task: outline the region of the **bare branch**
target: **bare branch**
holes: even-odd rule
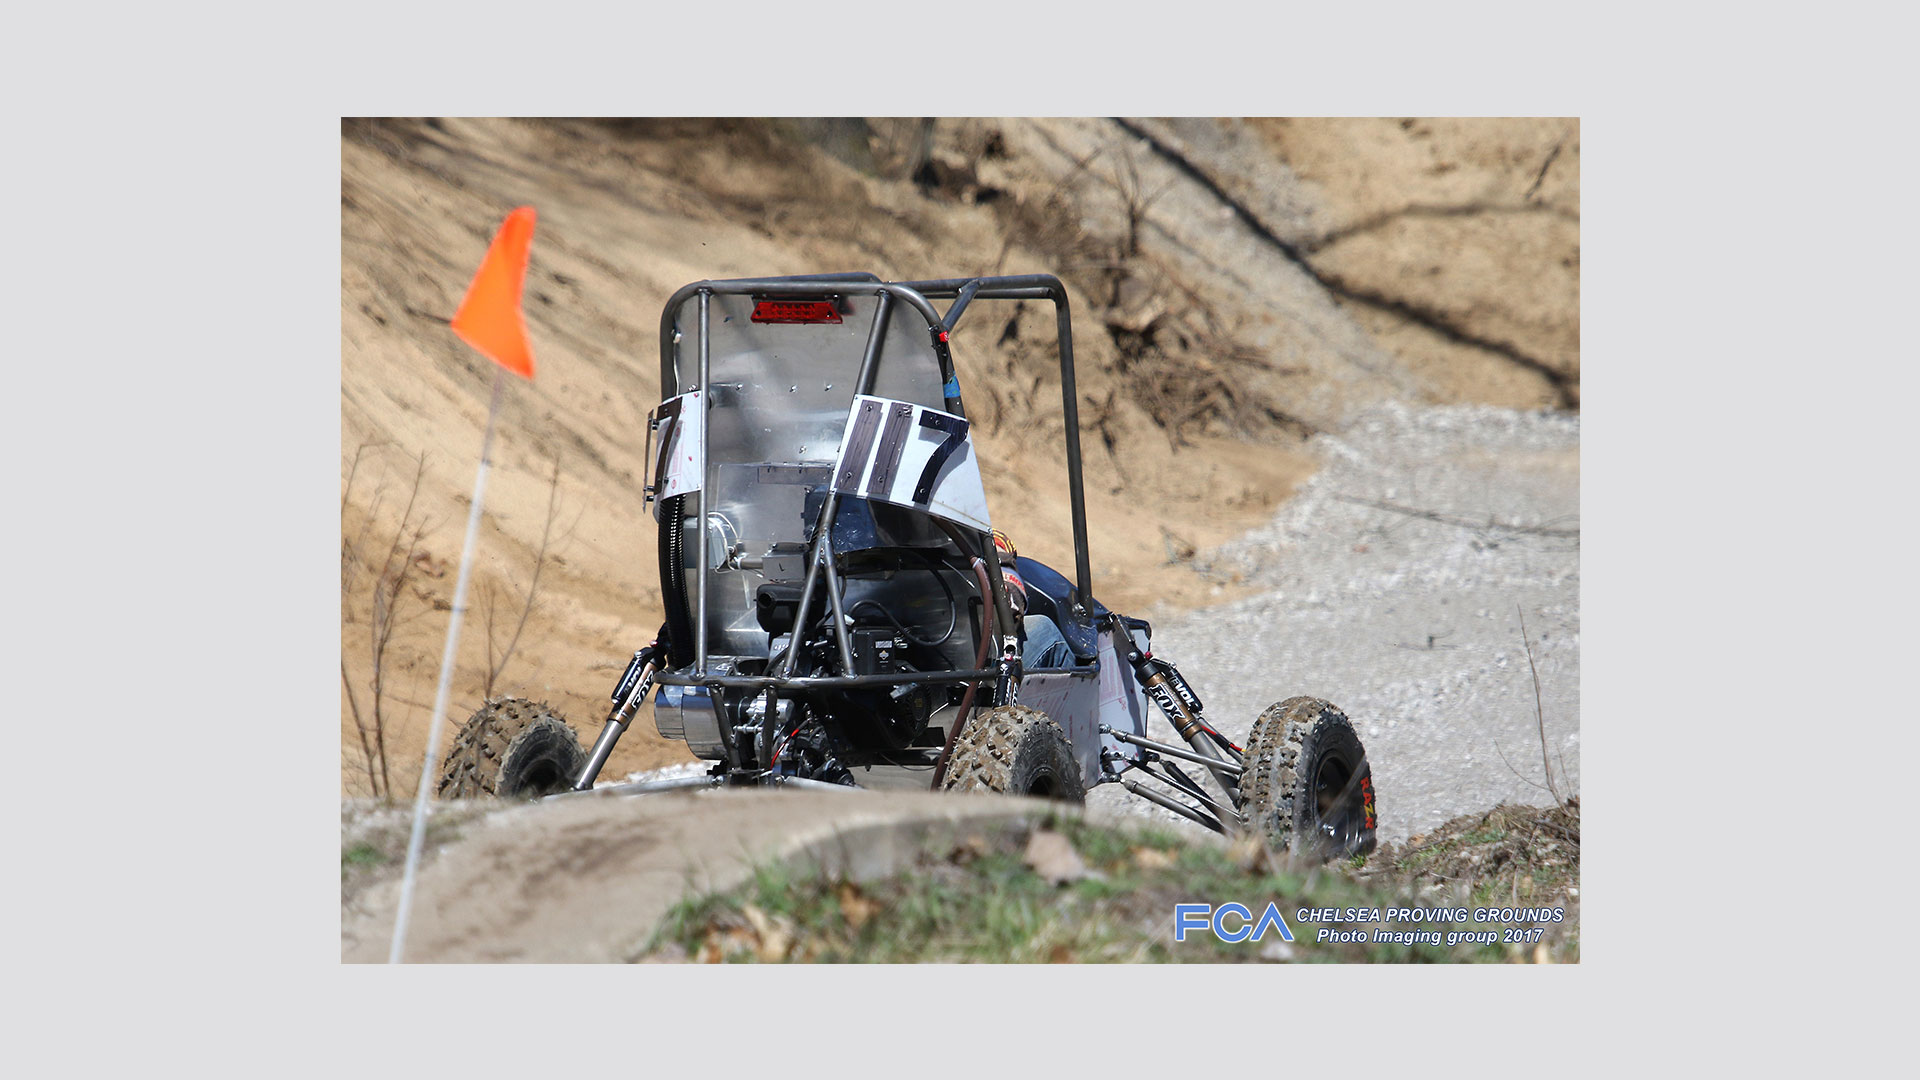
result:
[[[559,516],[558,485],[560,462],[557,453],[553,459],[549,482],[549,496],[541,540],[537,550],[532,574],[518,618],[512,633],[496,663],[491,660],[491,612],[489,608],[489,669],[485,681],[490,696],[493,685],[512,658],[526,624],[537,603],[540,580],[545,564],[548,560],[555,522]]]
[[[341,662],[341,673],[343,685],[346,694],[366,765],[365,769],[368,774],[373,797],[380,798],[382,794],[377,776],[373,771],[371,763],[375,760],[369,737],[369,732],[348,675],[344,656]]]
[[[1548,744],[1544,729],[1543,710],[1539,677],[1533,654],[1524,623],[1524,613],[1519,604],[1516,604],[1516,610],[1519,615],[1523,641],[1531,672],[1536,698],[1536,717],[1542,754],[1543,770],[1545,774],[1549,792],[1558,804],[1565,805],[1565,801],[1560,794],[1554,781],[1552,769],[1548,754]]]
[[[1523,197],[1523,201],[1531,201],[1541,186],[1548,171],[1563,149],[1564,141],[1555,144],[1541,166],[1532,183]]]
[[[1556,528],[1539,525],[1523,525],[1503,522],[1490,518],[1484,522],[1434,511],[1402,506],[1378,500],[1335,494],[1337,500],[1468,529],[1487,531],[1500,531],[1549,537],[1579,539],[1580,531],[1576,528]]]
[[[340,511],[344,514],[354,484],[361,458],[368,449],[382,445],[381,443],[363,441],[356,448],[342,496]]]
[[[1106,148],[1102,146],[1082,157],[1075,158],[1073,166],[1036,205],[1044,209],[1049,206],[1070,187],[1078,182],[1079,177]],[[1018,230],[1009,229],[1004,232],[1002,246],[994,261],[991,273],[996,275],[1003,272],[1006,261],[1019,234]]]
[[[387,676],[386,661],[394,633],[400,623],[397,609],[406,589],[424,533],[425,521],[415,526],[411,519],[423,479],[426,458],[423,453],[418,459],[409,497],[373,589],[369,636],[372,670],[372,725],[374,754],[381,779],[381,786],[390,798],[392,791],[385,734],[388,721],[385,701]]]
[[[1527,779],[1517,770],[1505,756],[1503,751],[1497,742],[1493,742],[1497,754],[1508,769],[1519,781],[1538,790],[1552,794],[1550,789]]]

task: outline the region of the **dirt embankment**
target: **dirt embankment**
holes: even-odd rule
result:
[[[1229,583],[1196,570],[1195,557],[1264,522],[1313,468],[1304,440],[1378,401],[1578,407],[1578,123],[1571,121],[1081,121],[347,121],[342,136],[342,786],[347,793],[409,795],[417,768],[490,383],[491,366],[453,339],[445,324],[501,215],[524,202],[541,211],[526,302],[540,376],[505,395],[454,699],[455,723],[489,690],[546,699],[589,729],[621,665],[660,623],[651,521],[638,503],[645,416],[657,399],[657,319],[670,291],[697,278],[865,269],[893,279],[1049,271],[1066,280],[1073,300],[1094,567],[1100,598],[1119,609],[1161,615],[1224,599]],[[956,333],[955,356],[977,420],[990,503],[1027,554],[1071,565],[1050,315],[1034,306],[981,305]],[[608,767],[610,775],[684,759],[684,747],[655,739],[643,714]],[[384,756],[390,767],[375,781],[365,763]]]
[[[487,799],[435,806],[406,951],[411,962],[587,962],[717,960],[901,962],[1268,961],[1563,962],[1579,958],[1579,801],[1543,808],[1505,805],[1456,819],[1398,845],[1384,845],[1361,870],[1299,865],[1247,838],[1230,844],[1184,826],[1169,831],[1036,800],[897,792],[817,793],[733,790],[627,799],[605,796],[529,805]],[[406,809],[350,800],[342,812],[342,958],[348,962],[377,962],[387,957],[408,832]],[[1319,942],[1316,925],[1296,919],[1298,909],[1470,907],[1507,908],[1498,927],[1530,927],[1517,941],[1444,948],[1434,935],[1415,942],[1407,933],[1464,929],[1418,918],[1333,927],[1393,932],[1387,943]],[[1227,943],[1202,934],[1183,945],[1172,940],[1174,905],[1198,899],[1245,902],[1255,912],[1273,900],[1292,923],[1297,942]]]

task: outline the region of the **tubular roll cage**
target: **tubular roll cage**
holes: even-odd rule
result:
[[[890,315],[902,305],[924,320],[945,387],[958,388],[948,338],[974,299],[1051,301],[1055,308],[1076,569],[1075,615],[1083,617],[1093,610],[1069,303],[1064,285],[1054,275],[1044,274],[886,282],[868,272],[699,281],[676,290],[664,307],[660,328],[662,400],[708,385],[711,359],[710,300],[715,294],[790,299],[824,299],[849,293],[879,297],[855,386],[856,396],[872,393]],[[696,564],[699,568],[693,613],[694,659],[690,673],[659,672],[658,684],[764,691],[851,688],[908,683],[957,683],[995,680],[1006,668],[876,675],[792,676],[796,650],[790,650],[781,674],[750,676],[711,673],[708,669],[706,577],[711,564],[707,520],[712,465],[707,455],[708,425],[700,424],[702,477],[697,496]],[[804,620],[822,575],[836,612],[839,604],[838,575],[832,564],[831,529],[817,526],[834,520],[838,496],[830,489],[821,507],[795,622]],[[697,373],[694,386],[681,386],[677,317],[685,302],[698,298]],[[988,572],[994,616],[1004,642],[1011,642],[1013,623],[1000,573]],[[844,619],[833,620],[843,661],[850,656]],[[946,411],[965,417],[965,409],[956,388],[946,399]],[[982,536],[982,551],[973,554],[995,567],[992,541]],[[1083,678],[1096,675],[1099,659],[1089,666],[1060,670]],[[935,299],[952,300],[944,316],[932,306]],[[712,395],[701,394],[700,407],[707,410]]]

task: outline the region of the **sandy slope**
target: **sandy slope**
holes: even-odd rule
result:
[[[372,722],[374,582],[407,567],[380,676],[393,794],[412,792],[492,371],[444,326],[496,223],[511,206],[532,202],[542,213],[526,305],[541,372],[506,395],[455,699],[456,722],[479,700],[488,657],[487,599],[493,596],[495,651],[506,644],[556,503],[536,605],[494,690],[548,699],[589,730],[625,657],[659,625],[652,525],[637,503],[644,416],[655,400],[659,305],[678,284],[704,278],[865,268],[892,278],[1048,270],[1068,281],[1075,309],[1097,591],[1112,606],[1158,617],[1234,598],[1234,578],[1199,573],[1195,557],[1263,523],[1313,469],[1305,439],[1383,401],[1547,405],[1578,396],[1578,128],[1572,121],[1231,123],[1082,120],[880,122],[853,130],[792,122],[347,122],[342,137],[342,790],[369,791],[359,725]],[[956,337],[956,356],[979,422],[991,504],[1030,555],[1069,565],[1057,391],[1040,310],[1015,312],[976,309]],[[611,776],[685,757],[642,717],[608,769]],[[405,515],[419,542],[391,545]]]

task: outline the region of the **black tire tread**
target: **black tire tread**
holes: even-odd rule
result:
[[[436,792],[440,799],[495,797],[498,793],[499,780],[509,761],[530,746],[555,744],[561,732],[578,749],[578,733],[547,703],[518,698],[502,698],[486,701],[461,728],[444,760]],[[579,755],[584,763],[584,750]]]
[[[1049,716],[1027,706],[1009,705],[973,714],[951,751],[942,790],[962,792],[1024,793],[1022,781],[1043,763],[1052,766],[1056,783],[1055,799],[1083,804],[1086,795],[1080,769],[1067,737]]]
[[[1316,733],[1333,724],[1351,729],[1351,722],[1340,709],[1323,699],[1297,695],[1268,707],[1254,723],[1245,750],[1245,763],[1252,783],[1247,792],[1246,811],[1253,829],[1272,847],[1302,855],[1311,854],[1296,833],[1296,802],[1301,794],[1299,767],[1303,750]],[[1369,832],[1361,852],[1372,850],[1374,840]]]

